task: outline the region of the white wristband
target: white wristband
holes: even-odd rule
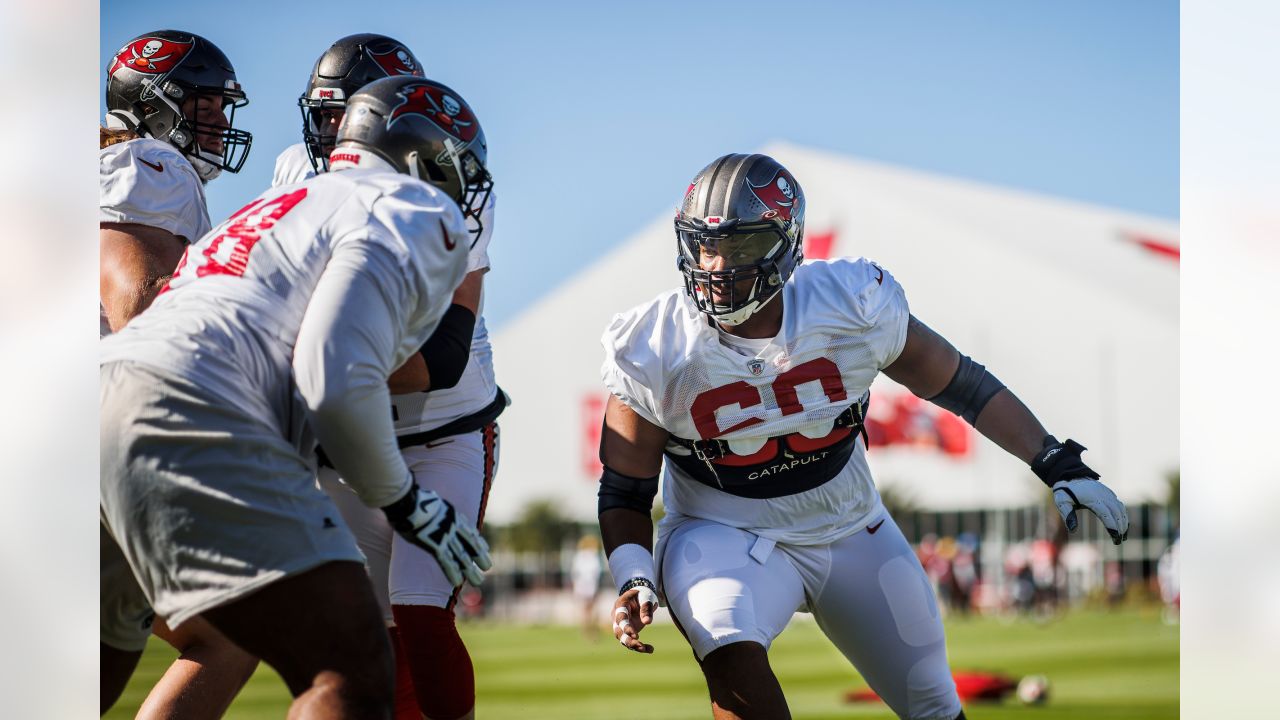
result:
[[[621,588],[624,583],[633,578],[640,577],[653,581],[654,569],[654,558],[649,550],[636,543],[628,543],[615,548],[609,555],[608,559],[609,567],[614,579],[615,588]]]

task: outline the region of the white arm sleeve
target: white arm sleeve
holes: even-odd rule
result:
[[[405,323],[404,312],[416,305],[405,273],[389,250],[371,243],[350,241],[339,243],[318,282],[302,321],[294,353],[293,367],[298,389],[306,404],[314,433],[342,477],[369,507],[385,507],[404,495],[413,480],[395,440],[387,378],[396,365],[396,355]]]

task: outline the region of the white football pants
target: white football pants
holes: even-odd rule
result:
[[[455,593],[434,556],[404,539],[392,530],[382,510],[365,506],[332,468],[320,468],[318,481],[321,487],[334,500],[366,557],[368,571],[387,625],[395,625],[390,605],[423,605],[446,608],[453,602]],[[402,449],[405,461],[420,487],[435,491],[477,526],[482,522],[485,505],[498,463],[498,425],[492,422],[480,430],[439,439],[426,444]]]
[[[862,530],[826,545],[806,546],[777,543],[746,531],[705,520],[691,519],[675,526],[659,540],[659,581],[670,611],[700,660],[715,649],[736,642],[753,641],[768,649],[796,611],[811,612],[825,634],[889,706],[902,718],[952,720],[962,710],[947,662],[943,627],[934,596],[923,568],[893,519],[885,512]]]

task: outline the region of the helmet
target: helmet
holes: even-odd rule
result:
[[[493,188],[493,181],[485,166],[487,155],[485,136],[475,115],[459,94],[442,84],[421,78],[400,76],[384,78],[368,85],[348,99],[346,113],[338,131],[331,159],[339,160],[345,147],[365,148],[392,165],[396,170],[435,185],[457,202],[466,218],[474,238],[478,239],[482,230],[481,213]]]
[[[804,194],[792,175],[778,162],[762,154],[728,154],[714,161],[697,174],[689,186],[675,220],[678,251],[677,264],[684,277],[686,291],[700,311],[721,324],[740,325],[776,296],[803,258],[802,245],[805,205]],[[704,270],[700,264],[703,253],[724,256],[724,269]],[[750,289],[743,288],[750,280]]]
[[[234,68],[223,52],[211,42],[193,33],[171,30],[161,30],[140,36],[128,42],[114,55],[107,69],[107,124],[109,128],[123,128],[170,143],[191,160],[202,180],[207,182],[224,170],[238,173],[248,155],[252,139],[250,132],[234,128],[234,110],[249,103],[237,80]],[[183,103],[194,96],[218,96],[222,111],[231,108],[226,124],[201,122],[183,113]],[[220,149],[206,149],[198,141],[219,145]]]
[[[400,42],[384,35],[364,33],[341,38],[328,48],[317,60],[305,93],[297,100],[304,120],[303,130],[304,140],[313,168],[317,172],[328,171],[328,156],[334,145],[333,137],[321,132],[324,122],[322,111],[344,110],[348,98],[372,81],[390,76],[409,76],[424,77],[424,73],[415,56]]]

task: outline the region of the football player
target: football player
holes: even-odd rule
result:
[[[481,212],[467,218],[472,234],[465,277],[435,332],[416,355],[389,377],[397,442],[419,485],[435,491],[480,525],[497,466],[499,450],[497,418],[508,402],[496,384],[488,335],[481,313],[483,280],[489,266],[487,250],[492,232],[494,202],[490,183],[474,202]],[[382,513],[364,506],[326,462],[321,464],[318,481],[338,505],[368,559],[369,570],[394,646],[397,670],[397,717],[448,720],[472,717],[476,698],[472,660],[456,629],[453,611],[458,592],[436,563],[393,532]],[[338,40],[318,58],[299,104],[303,112],[304,141],[285,150],[277,160],[274,183],[285,184],[326,171],[335,135],[345,113],[346,99],[372,80],[389,75],[423,75],[422,66],[407,47],[386,35],[356,34]],[[459,147],[486,142],[474,120],[451,95],[421,97],[452,131]]]
[[[715,718],[789,718],[787,704],[766,653],[795,611],[811,612],[828,638],[901,718],[964,718],[947,661],[941,620],[924,571],[878,495],[867,466],[862,428],[871,382],[880,372],[972,423],[978,431],[1026,463],[1048,485],[1069,529],[1076,530],[1078,508],[1094,511],[1118,545],[1129,527],[1124,506],[1081,460],[1082,445],[1050,436],[1033,414],[989,372],[911,315],[902,288],[888,271],[865,259],[801,263],[805,201],[801,187],[786,169],[768,156],[734,154],[716,159],[695,177],[674,220],[684,286],[615,317],[602,338],[607,357],[601,372],[610,391],[601,446],[600,525],[619,596],[613,607],[615,635],[628,650],[653,652],[639,637],[661,595],[701,665]],[[664,516],[652,555],[650,509],[665,458]]]
[[[490,563],[486,545],[470,520],[437,494],[418,487],[393,441],[386,378],[429,338],[465,273],[469,234],[462,207],[488,177],[483,142],[461,148],[420,97],[447,94],[465,107],[457,93],[432,82],[407,76],[377,81],[350,98],[328,172],[300,184],[269,189],[192,245],[149,309],[103,342],[101,357],[101,498],[104,527],[119,544],[136,580],[132,591],[176,628],[198,616],[279,672],[295,698],[291,714],[357,718],[390,717],[393,691],[392,655],[360,551],[332,501],[316,487],[313,449],[317,439],[364,504],[380,509],[397,532],[435,556],[450,583],[478,582]]]
[[[224,169],[235,173],[247,157],[252,135],[233,126],[235,109],[248,102],[229,60],[213,43],[193,33],[163,30],[133,38],[114,55],[108,67],[106,127],[100,128],[100,292],[101,336],[119,329],[147,307],[171,274],[187,244],[205,234],[210,227],[203,186]],[[200,620],[172,632],[161,619],[154,621],[154,630],[181,653],[146,699],[138,717],[219,718],[257,665],[257,661]],[[101,684],[101,709],[105,712],[117,699],[146,641],[145,633],[115,635],[104,612],[100,647],[104,673]],[[153,614],[147,604],[119,607],[118,586],[103,581],[100,590],[104,607],[116,606],[139,628],[149,625]],[[113,575],[112,564],[127,572],[114,540],[103,530],[100,535],[100,555],[105,577]],[[127,670],[108,677],[107,668]]]

